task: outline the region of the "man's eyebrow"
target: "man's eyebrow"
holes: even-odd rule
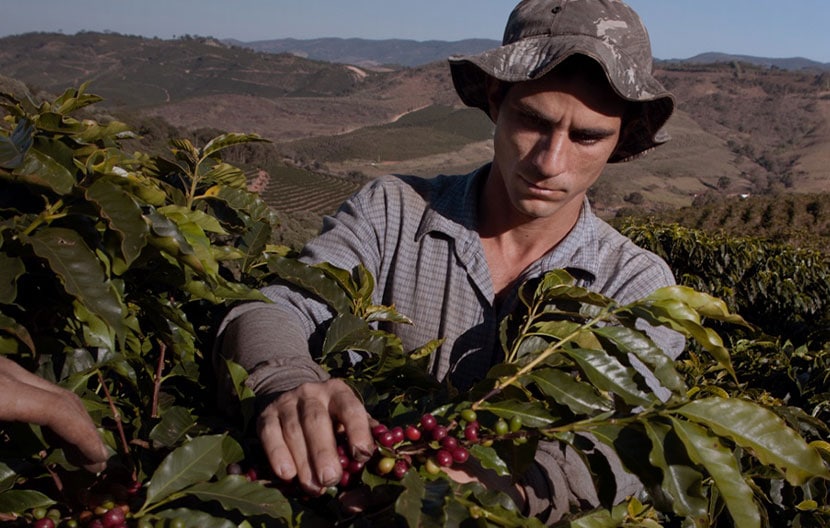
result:
[[[586,127],[584,128],[576,128],[571,131],[572,135],[586,138],[599,139],[610,137],[616,134],[617,130],[613,128],[593,127]],[[534,108],[519,101],[515,103],[516,109],[521,113],[541,123],[552,125],[556,124],[557,120],[538,111]]]

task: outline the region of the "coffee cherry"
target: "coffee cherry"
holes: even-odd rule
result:
[[[382,424],[378,424],[372,428],[372,432],[373,436],[376,440],[378,440],[380,436],[384,433],[388,431],[388,429],[386,425]]]
[[[258,474],[255,468],[250,468],[245,474],[246,479],[251,482],[254,482],[258,480]]]
[[[392,447],[396,443],[395,439],[395,435],[391,431],[387,431],[383,433],[377,440],[382,446],[387,447]]]
[[[422,435],[420,429],[412,425],[408,425],[405,430],[405,435],[408,440],[412,442],[416,442],[421,439]]]
[[[399,480],[403,478],[408,470],[409,469],[409,465],[406,461],[402,460],[397,460],[394,465],[393,474],[395,478]]]
[[[364,465],[365,464],[356,460],[351,460],[348,466],[347,470],[349,473],[356,474],[363,470]]]
[[[34,519],[36,520],[40,520],[46,517],[47,511],[47,509],[42,507],[39,507],[32,509],[31,513]]]
[[[177,517],[170,520],[168,524],[168,528],[186,528],[186,522],[184,519],[180,518]]]
[[[511,432],[517,432],[521,429],[522,425],[522,422],[521,417],[517,416],[513,416],[510,421],[509,428]]]
[[[137,528],[154,528],[154,524],[153,521],[146,517],[141,517],[143,518],[140,518],[136,527]]]
[[[391,457],[384,457],[380,459],[377,465],[377,470],[380,475],[385,475],[391,472],[394,468],[396,464],[395,458]]]
[[[473,422],[477,420],[477,416],[476,412],[469,408],[462,410],[460,414],[462,419],[469,423]]]
[[[55,522],[50,518],[46,517],[42,517],[36,520],[32,523],[33,528],[55,528]],[[45,516],[45,509],[44,514]]]
[[[424,414],[421,419],[421,425],[424,431],[431,431],[437,426],[437,421],[435,417],[431,414]]]
[[[349,457],[343,454],[342,454],[338,456],[339,462],[341,466],[344,470],[348,468],[351,461]]]
[[[496,423],[494,427],[494,431],[495,431],[497,435],[501,436],[507,434],[509,430],[509,425],[505,420],[500,418]]]
[[[441,446],[450,451],[454,450],[458,446],[458,442],[456,438],[452,436],[445,436],[441,441]]]
[[[352,475],[353,474],[348,471],[343,471],[339,483],[340,488],[344,488],[348,486],[351,480]]]
[[[102,522],[100,518],[94,518],[87,526],[87,528],[104,528],[103,522]]]
[[[433,458],[428,458],[424,466],[427,472],[432,475],[438,474],[441,470],[439,466]]]
[[[461,445],[452,450],[452,455],[453,461],[459,463],[463,463],[467,461],[469,457],[469,451]]]
[[[101,518],[104,528],[116,528],[125,522],[126,518],[124,511],[120,507],[116,507],[107,511]]]
[[[403,441],[405,438],[405,434],[403,428],[399,426],[397,426],[390,430],[393,437],[394,443],[396,444]]]
[[[471,443],[478,443],[478,432],[479,428],[471,423],[466,426],[464,430],[464,436],[467,441]]]
[[[241,465],[237,463],[232,463],[227,466],[226,470],[227,474],[232,475],[239,475],[243,474],[243,471]],[[140,488],[140,484],[139,482],[139,486]]]
[[[448,451],[444,449],[441,449],[436,452],[435,457],[437,462],[439,466],[448,467],[452,465],[453,459],[452,454]]]
[[[440,441],[447,436],[448,432],[448,428],[442,425],[438,425],[433,428],[431,432],[433,440]]]

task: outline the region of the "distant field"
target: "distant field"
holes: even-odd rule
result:
[[[334,211],[341,202],[359,188],[360,182],[282,165],[269,169],[270,180],[265,190],[261,192],[262,198],[278,212],[292,213],[297,212],[306,212],[318,215],[328,214]]]

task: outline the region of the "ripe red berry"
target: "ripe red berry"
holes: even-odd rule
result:
[[[256,469],[252,468],[250,468],[245,474],[247,480],[253,482],[257,480],[258,479],[258,475]]]
[[[103,522],[98,518],[92,520],[88,525],[87,523],[87,528],[104,528]]]
[[[471,443],[478,443],[478,427],[473,427],[472,424],[468,424],[464,430],[464,435],[466,440]]]
[[[394,443],[398,443],[404,441],[405,435],[403,428],[399,426],[397,426],[390,430],[392,434],[394,441]]]
[[[382,446],[387,447],[392,447],[395,443],[395,435],[390,431],[385,431],[377,440]]]
[[[394,466],[393,471],[393,475],[398,479],[402,479],[405,475],[409,468],[409,466],[406,461],[402,460],[397,460]]]
[[[51,518],[45,517],[40,519],[35,520],[32,524],[33,528],[55,528],[55,523]]]
[[[441,449],[436,452],[435,457],[437,462],[440,466],[447,467],[451,466],[453,462],[453,458],[451,453],[445,449]]]
[[[363,470],[364,465],[365,464],[356,460],[351,460],[348,466],[347,470],[349,473],[356,474]]]
[[[458,442],[456,438],[452,436],[445,436],[441,441],[441,446],[450,451],[454,450],[458,446]]]
[[[351,460],[348,456],[342,454],[338,456],[341,467],[344,469],[348,468],[349,464],[350,464]]]
[[[435,417],[431,414],[424,414],[421,419],[421,424],[422,428],[426,431],[431,431],[437,426],[437,421]]]
[[[351,480],[351,478],[352,474],[348,471],[343,471],[339,484],[340,487],[344,487],[348,486]]]
[[[416,427],[412,425],[408,425],[405,430],[405,435],[408,440],[413,442],[417,442],[421,437],[421,430]]]
[[[372,433],[374,438],[377,439],[384,433],[388,431],[388,429],[386,425],[382,424],[378,424],[372,428]]]
[[[433,428],[431,432],[433,440],[440,441],[448,435],[448,429],[442,425],[438,425]]]
[[[120,507],[116,507],[107,511],[101,518],[102,523],[105,528],[116,528],[125,522],[126,518],[124,511]]]
[[[466,448],[462,446],[457,446],[452,452],[452,457],[455,462],[459,463],[463,463],[467,461],[469,457],[469,452]]]

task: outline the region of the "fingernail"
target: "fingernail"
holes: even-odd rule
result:
[[[360,462],[364,462],[368,460],[373,454],[373,450],[358,446],[354,446],[352,450],[352,458]]]
[[[331,485],[337,482],[338,479],[336,471],[331,467],[323,468],[319,476],[320,482],[325,485]]]
[[[283,480],[288,480],[288,476],[290,473],[290,468],[286,465],[281,465],[276,469],[276,473],[279,478]]]

